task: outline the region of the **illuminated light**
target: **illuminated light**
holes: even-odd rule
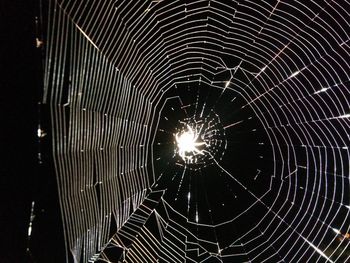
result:
[[[336,118],[342,118],[340,119],[345,118],[350,118],[350,114],[344,114],[346,115],[342,115]]]
[[[289,78],[292,78],[296,76],[301,72],[299,71],[297,71],[293,73],[292,74]]]
[[[256,77],[258,77],[262,72],[266,70],[267,66],[264,67],[260,70],[261,71],[257,73]]]
[[[204,155],[204,150],[197,149],[199,145],[200,146],[207,144],[204,142],[197,142],[199,136],[188,124],[187,126],[188,130],[183,132],[179,135],[179,133],[178,132],[175,136],[176,140],[178,149],[178,153],[183,160],[187,163],[193,161],[193,156],[197,155],[198,154]]]
[[[333,228],[332,227],[333,232],[334,232],[339,235],[342,233],[337,229]]]
[[[38,38],[34,39],[36,40],[36,46],[37,48],[41,48],[43,46],[44,42]]]
[[[28,231],[28,235],[30,238],[32,230],[32,226],[29,226]]]
[[[312,243],[306,239],[307,238],[301,237],[313,248],[315,248],[313,249],[328,261],[332,263],[334,263],[326,254]]]
[[[231,81],[226,81],[225,88],[227,88],[229,86],[230,82]]]
[[[37,132],[37,136],[40,138],[42,138],[46,136],[46,133],[40,128],[38,128]]]
[[[75,25],[78,29],[89,42],[98,50],[100,49],[98,47],[87,34],[76,24]]]
[[[327,91],[329,88],[322,88],[322,89],[315,92],[314,94],[316,94]]]
[[[232,127],[241,123],[245,121],[242,120],[240,121],[238,121],[234,123],[228,125],[223,128],[226,129]]]
[[[28,230],[28,237],[31,237],[32,231],[32,227],[35,216],[34,213],[34,209],[35,203],[36,202],[32,201],[31,210],[30,220]]]

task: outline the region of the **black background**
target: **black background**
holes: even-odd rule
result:
[[[37,136],[38,123],[40,119],[45,129],[49,126],[46,106],[42,107],[40,114],[38,104],[41,98],[43,73],[42,64],[42,55],[43,51],[35,47],[36,30],[35,17],[40,17],[40,4],[39,0],[6,1],[0,1],[1,34],[0,71],[0,81],[1,93],[0,97],[1,115],[1,129],[0,147],[1,151],[0,180],[1,203],[0,212],[0,262],[64,262],[64,245],[60,219],[55,177],[51,167],[52,162],[49,157],[49,135],[43,138],[40,147]],[[35,201],[35,217],[33,223],[32,237],[29,244],[27,238],[31,205],[32,201]],[[39,150],[42,152],[43,164],[39,164],[37,158]],[[32,255],[26,252],[28,246]]]

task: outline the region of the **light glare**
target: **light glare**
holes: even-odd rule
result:
[[[202,150],[198,149],[198,146],[204,145],[207,143],[203,142],[197,142],[199,136],[188,124],[187,126],[187,131],[183,131],[181,134],[177,133],[175,136],[177,144],[178,149],[178,153],[180,156],[186,163],[196,161],[194,160],[193,159],[193,155],[194,156],[198,154],[204,155],[204,150]]]

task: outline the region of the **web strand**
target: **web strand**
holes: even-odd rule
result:
[[[53,152],[67,252],[67,262],[99,262],[245,262],[345,262],[349,261],[350,227],[349,151],[350,139],[350,81],[349,3],[345,1],[216,1],[212,0],[184,1],[94,1],[53,1],[49,4],[43,102],[50,104]]]

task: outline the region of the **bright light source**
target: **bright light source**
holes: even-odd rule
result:
[[[198,149],[198,146],[204,145],[207,143],[203,142],[197,142],[199,136],[188,124],[187,126],[188,130],[182,132],[179,136],[178,132],[175,136],[176,140],[178,149],[178,153],[182,159],[186,162],[191,162],[193,161],[192,157],[198,154],[204,155],[203,150]]]

